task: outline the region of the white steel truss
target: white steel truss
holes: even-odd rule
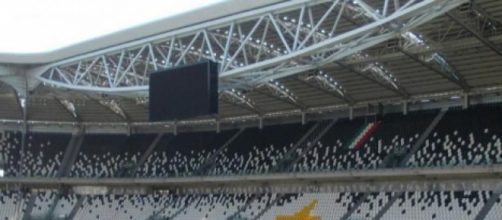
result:
[[[228,89],[230,90],[225,90],[221,92],[220,92],[219,96],[222,101],[227,102],[232,104],[246,109],[259,115],[261,115],[262,114],[259,108],[255,105],[254,101],[247,96],[243,91],[240,91],[236,89]]]
[[[492,17],[482,9],[478,7],[474,4],[470,4],[468,9],[461,15],[452,13],[447,13],[447,17],[448,16],[467,31],[491,49],[500,56],[502,56],[502,49],[488,39],[489,36],[500,31],[502,28],[502,23],[496,19]]]
[[[259,86],[261,87],[265,87],[273,94],[278,98],[287,100],[291,102],[296,103],[298,102],[298,99],[296,95],[288,88],[283,84],[275,80],[270,80],[270,81]]]
[[[313,82],[314,83],[320,88],[331,92],[342,98],[348,99],[345,89],[332,77],[326,73],[322,71],[318,71],[318,72],[311,74],[304,78],[304,80]]]
[[[236,88],[248,90],[277,79],[318,69],[346,57],[358,54],[363,50],[398,36],[468,1],[466,0],[385,0],[379,1],[361,0],[294,0],[188,27],[95,52],[64,60],[49,65],[35,76],[45,84],[69,89],[112,94],[119,94],[137,97],[144,96],[148,89],[148,80],[150,72],[157,71],[175,66],[199,62],[203,60],[212,60],[219,63],[220,71],[220,91]],[[343,24],[341,16],[359,20],[362,25],[354,29]],[[385,79],[395,90],[400,90],[394,79]],[[381,77],[385,77],[385,69],[381,68],[382,72]],[[377,66],[371,69],[381,69]]]
[[[406,32],[401,35],[405,41],[401,44],[403,44],[399,49],[400,51],[412,59],[421,64],[427,68],[439,74],[450,81],[457,85],[465,91],[470,90],[470,87],[445,56],[438,52],[434,51],[429,54],[418,56],[412,54],[406,51],[407,49],[414,48],[423,48],[427,49],[431,47],[428,44],[421,35],[413,32]]]

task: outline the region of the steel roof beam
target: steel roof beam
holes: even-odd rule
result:
[[[26,108],[25,108],[27,100],[24,97],[24,104],[22,104],[22,98],[18,92],[15,88],[11,88],[12,92],[13,93],[19,110],[21,114],[19,115],[25,115]]]
[[[340,14],[351,13],[350,7],[344,7],[348,2],[339,0],[332,1],[322,0],[313,1],[307,0],[283,2],[252,11],[246,12],[180,29],[64,60],[44,66],[43,70],[33,74],[38,80],[58,87],[84,91],[112,94],[118,93],[133,96],[143,95],[148,88],[148,72],[176,65],[189,64],[202,59],[209,59],[223,64],[220,76],[224,89],[238,87],[233,82],[243,83],[251,87],[264,83],[271,79],[278,79],[316,69],[395,37],[401,32],[418,26],[458,6],[468,0],[437,0],[409,1],[397,10],[386,10],[387,14],[381,15],[362,0],[356,0],[357,4],[363,5],[364,13],[369,13],[376,20],[368,20],[358,28],[342,32],[337,22]],[[317,20],[310,19],[310,23],[301,29],[284,26],[287,15],[303,12],[301,18],[310,16],[315,10]],[[212,35],[222,30],[224,38],[218,40]],[[263,39],[276,39],[271,43],[263,44]],[[319,10],[319,5],[328,5],[327,9]],[[291,23],[300,23],[307,24],[305,20]],[[251,56],[251,54],[262,54],[259,56]],[[332,29],[324,30],[327,25]]]
[[[458,24],[464,29],[470,33],[476,38],[489,48],[500,56],[502,56],[502,52],[501,49],[492,42],[485,37],[480,32],[476,30],[468,24],[463,21],[457,16],[451,13],[446,13],[446,15]]]
[[[295,80],[302,83],[303,84],[316,89],[324,93],[334,97],[343,101],[350,105],[355,103],[354,99],[347,94],[344,96],[341,95],[317,85],[304,79],[299,78],[295,78]]]
[[[398,50],[405,55],[411,59],[425,67],[430,70],[438,74],[449,81],[453,83],[459,87],[464,91],[466,92],[470,91],[471,88],[467,83],[461,76],[457,74],[456,76],[458,79],[453,78],[448,74],[427,62],[422,59],[416,55],[410,53],[398,46]]]
[[[258,115],[258,116],[262,116],[263,115],[262,111],[259,110],[255,107],[253,108],[244,104],[240,104],[224,99],[220,99],[221,101],[233,106],[249,111],[254,113]]]
[[[125,121],[125,122],[130,123],[131,121],[130,117],[127,114],[120,105],[116,102],[117,107],[120,112],[116,112],[112,107],[106,104],[102,103],[102,101],[95,98],[89,95],[85,95],[88,99],[103,107],[114,114],[115,115],[117,115]]]
[[[365,78],[367,80],[379,85],[380,86],[397,94],[403,98],[407,100],[410,96],[406,90],[404,88],[400,87],[396,88],[391,86],[388,84],[382,82],[374,78],[369,76],[369,75],[364,73],[349,66],[340,62],[336,62],[339,66],[351,72],[356,74],[361,77]]]
[[[82,122],[81,117],[80,117],[76,108],[75,104],[68,100],[64,100],[59,98],[55,96],[54,97],[54,98],[65,110],[68,113],[78,122]]]
[[[407,94],[404,88],[401,87],[397,78],[392,75],[383,65],[376,62],[371,63],[367,63],[366,69],[367,68],[378,78],[377,81],[384,80],[386,84],[390,84],[389,88],[398,91],[403,94]],[[388,0],[384,3],[383,16],[377,11],[370,6],[363,2],[356,0],[353,3],[352,10],[357,11],[367,12],[360,15],[365,16],[370,19],[375,20],[379,20],[385,17],[389,7]],[[358,27],[362,25],[353,19],[346,15],[341,15],[347,21]],[[355,54],[351,57],[356,58],[352,60],[358,60],[362,57],[366,58],[370,56],[367,54],[360,53],[362,54]],[[398,10],[399,0],[394,1],[395,10]],[[363,72],[357,71],[363,74]]]
[[[221,93],[220,92],[219,100],[232,105],[246,110],[254,113],[260,116],[261,116],[263,111],[256,106],[254,104],[251,99],[246,96],[242,93],[235,90],[230,90],[232,91],[225,91]]]
[[[280,97],[275,94],[272,94],[269,92],[262,91],[258,89],[254,90],[254,91],[265,96],[278,100],[287,104],[293,106],[302,110],[306,109],[307,108],[306,105],[303,104],[297,100],[296,102],[293,101],[287,98]]]

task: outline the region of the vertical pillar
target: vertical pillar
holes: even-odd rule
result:
[[[126,133],[127,136],[131,136],[133,132],[132,129],[133,131],[133,127],[132,127],[130,122],[128,122],[126,126],[127,128],[126,127],[127,131],[127,135]]]
[[[405,100],[403,103],[403,115],[407,115],[408,113],[408,102]]]
[[[26,144],[28,136],[27,138],[29,128],[28,127],[28,115],[29,97],[28,84],[28,80],[25,75],[24,80],[25,78],[25,83],[24,98],[22,94],[18,97],[19,99],[19,103],[22,109],[23,117],[23,127],[21,145],[20,155],[19,166],[19,171],[18,175],[23,177],[23,169],[25,165],[24,162],[24,158],[26,154],[25,150],[27,143]]]
[[[464,94],[463,99],[463,103],[462,105],[463,109],[467,109],[469,105],[470,99],[468,94]]]

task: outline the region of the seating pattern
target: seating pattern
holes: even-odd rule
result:
[[[141,177],[189,176],[197,173],[208,159],[215,156],[217,162],[207,174],[213,175],[257,174],[270,172],[313,124],[293,124],[267,126],[262,129],[248,128],[218,155],[213,154],[237,131],[209,132],[182,133],[176,136],[165,135],[154,150],[138,168],[135,175]],[[329,171],[353,169],[370,169],[397,166],[400,157],[396,157],[397,153],[405,155],[438,111],[410,112],[406,117],[399,113],[388,114],[380,118],[357,118],[353,120],[341,119],[316,143],[307,151],[300,147],[294,152],[300,157],[299,161],[293,164],[291,170],[297,172]],[[480,105],[466,110],[458,109],[449,110],[424,143],[405,165],[413,167],[447,166],[493,164],[502,162],[502,143],[500,134],[502,133],[502,107],[498,105]],[[132,170],[155,136],[151,134],[119,135],[104,135],[86,134],[77,159],[71,166],[70,177],[118,177],[126,175],[133,175]],[[70,135],[43,133],[28,133],[23,161],[23,175],[52,177],[57,175]],[[6,176],[13,176],[18,173],[20,156],[21,134],[17,132],[0,131],[0,161]],[[375,119],[382,124],[365,144],[359,149],[348,149],[347,147],[359,129]]]
[[[3,168],[4,172],[4,176],[14,176],[18,173],[19,151],[19,147],[21,143],[21,133],[17,132],[12,132],[0,130],[0,168]]]
[[[23,193],[16,190],[0,190],[0,219],[5,220],[15,220],[20,219],[24,215],[25,207],[27,202],[27,198],[29,198],[29,194]]]
[[[282,215],[289,216],[294,214],[302,209],[316,199],[318,202],[310,214],[313,216],[318,216],[322,219],[338,219],[344,215],[355,203],[356,199],[361,195],[357,193],[303,193],[292,196],[290,195],[284,198],[271,207],[260,219],[275,219],[277,216]]]
[[[387,204],[394,194],[389,192],[385,193],[386,192],[382,192],[380,193],[369,193],[368,195],[356,210],[350,215],[349,219],[373,219],[378,213],[381,209],[381,208]]]
[[[497,220],[502,219],[502,195],[499,195],[493,206],[487,214],[485,218],[485,220]]]
[[[58,219],[68,217],[81,196],[84,203],[77,209],[75,219],[93,220],[102,219],[145,219],[154,216],[184,220],[199,219],[226,219],[238,212],[237,219],[274,219],[278,216],[290,216],[306,207],[311,207],[311,215],[326,219],[339,219],[364,198],[348,219],[373,219],[394,195],[397,199],[381,219],[473,219],[491,196],[491,191],[389,192],[351,193],[347,192],[282,194],[270,193],[257,195],[247,194],[186,194],[181,195],[153,193],[145,195],[80,195],[64,193],[57,199],[61,191],[49,191],[36,192],[35,202],[30,214],[33,219],[43,219],[53,207],[52,217]],[[147,134],[123,135],[87,134],[69,174],[73,177],[121,177],[132,175],[139,177],[170,177],[199,175],[201,168],[208,168],[208,175],[233,175],[270,173],[281,162],[294,145],[314,124],[288,124],[269,126],[262,128],[248,128],[221,152],[217,152],[237,131],[183,133],[176,135],[164,135],[157,146],[142,165],[133,173],[139,160],[156,136]],[[300,160],[292,165],[291,171],[302,172],[334,171],[356,169],[371,169],[397,166],[435,116],[437,111],[412,112],[405,116],[401,114],[390,114],[380,117],[357,118],[353,120],[341,119],[316,143],[308,150],[301,148],[294,150]],[[502,107],[498,105],[473,106],[468,110],[456,109],[449,110],[424,143],[405,165],[412,167],[434,167],[496,164],[502,162]],[[26,142],[22,174],[28,176],[56,177],[71,135],[40,133],[28,133]],[[0,131],[0,165],[8,177],[18,175],[22,135],[18,132]],[[0,220],[20,219],[26,209],[30,196],[36,191],[0,189]],[[381,125],[359,150],[347,148],[357,131],[372,121],[378,121]],[[502,215],[502,196],[496,202],[485,219],[500,219]],[[216,163],[208,167],[202,167],[209,158],[215,158]]]
[[[77,159],[73,165],[70,174],[73,177],[113,177],[120,176],[129,171],[128,169],[137,163],[145,149],[153,140],[153,135],[135,135],[131,136],[119,135],[86,135],[83,142]]]
[[[52,216],[57,218],[58,219],[64,219],[64,218],[69,216],[74,206],[76,205],[77,201],[77,195],[73,194],[65,194],[61,195],[57,203],[54,208],[54,210]]]
[[[161,140],[156,149],[147,159],[143,165],[139,169],[136,175],[144,177],[156,177],[179,176],[189,176],[194,174],[194,172],[199,170],[201,165],[217,151],[237,130],[229,130],[218,133],[213,131],[209,132],[181,133],[174,137],[170,136],[166,136]]]
[[[253,219],[257,218],[261,220],[275,219],[279,216],[292,216],[302,211],[312,217],[318,217],[322,220],[327,219],[339,219],[355,206],[361,198],[365,200],[346,218],[350,220],[365,219],[373,219],[376,215],[388,202],[394,195],[399,197],[383,215],[381,219],[385,220],[404,219],[418,220],[425,219],[446,219],[473,220],[492,195],[492,191],[409,191],[411,192],[379,193],[351,193],[347,192],[331,193],[326,192],[289,194],[283,194],[271,193],[254,195],[250,194],[163,194],[155,192],[145,195],[86,195],[82,204],[76,212],[74,219],[91,220],[136,219],[152,219],[163,218],[180,220],[203,219],[227,219],[235,213],[239,213],[234,219]],[[5,220],[21,219],[27,206],[31,194],[13,190],[0,190],[0,219]],[[31,219],[42,219],[46,217],[57,191],[38,192],[31,214]],[[78,196],[74,194],[66,194],[61,197],[53,212],[53,219],[63,219],[68,216],[73,209]],[[502,215],[502,197],[499,198],[488,213],[485,219],[499,219]]]
[[[408,219],[412,220],[419,219],[443,219],[472,220],[483,206],[491,194],[491,192],[485,191],[447,191],[443,192],[405,192],[384,215],[382,219]]]
[[[179,195],[173,195],[169,197],[168,198],[164,203],[161,208],[158,212],[156,212],[157,216],[166,219],[171,219],[180,211],[187,212],[185,207],[186,207],[193,203],[198,201],[198,199],[197,195],[183,194]]]
[[[56,176],[62,160],[64,152],[72,135],[66,134],[40,133],[30,133],[27,138],[26,156],[24,158],[23,175],[30,176],[45,176],[52,177]]]
[[[147,219],[153,215],[156,211],[160,210],[163,204],[165,204],[175,197],[153,193],[155,194],[143,195],[103,195],[87,196],[84,202],[75,216],[75,219],[90,220],[97,220],[101,219],[105,220],[120,219],[126,220],[127,219]]]
[[[353,121],[347,120],[342,120],[336,123],[315,146],[303,154],[299,149],[296,154],[302,155],[301,160],[293,165],[293,171],[300,172],[325,171],[355,169],[372,169],[384,166],[398,160],[398,158],[392,159],[394,161],[387,161],[391,152],[398,153],[404,155],[411,147],[420,134],[428,125],[433,118],[436,112],[432,111],[430,112],[426,111],[418,113],[412,113],[406,116],[399,114],[389,114],[380,119],[381,126],[368,141],[359,149],[350,149],[347,147],[357,130],[364,128],[368,120],[364,118],[354,119]]]
[[[466,110],[455,109],[448,111],[442,120],[420,150],[413,155],[408,163],[408,166],[415,167],[433,167],[456,166],[491,164],[502,163],[502,144],[501,140],[502,128],[502,107],[498,106],[475,106]]]
[[[239,194],[204,194],[198,196],[197,201],[190,204],[183,212],[178,215],[175,219],[183,220],[202,219],[226,219],[238,211],[239,208],[243,206],[249,197],[249,195]]]
[[[218,155],[217,159],[217,163],[213,170],[209,171],[211,175],[224,175],[247,174],[253,174],[268,173],[283,157],[293,146],[307,131],[313,125],[309,123],[305,125],[297,124],[292,124],[269,126],[262,129],[256,128],[249,128],[240,135],[240,137],[224,150],[222,154]]]
[[[271,205],[278,195],[279,194],[273,193],[264,193],[266,194],[255,195],[254,197],[250,196],[246,198],[246,202],[250,201],[248,205],[238,214],[238,218],[236,219],[252,219],[258,216],[259,213],[267,207]]]
[[[52,190],[50,191],[46,191],[38,193],[37,193],[35,201],[31,212],[31,216],[37,219],[41,219],[45,217],[50,209],[57,195],[57,191],[56,190]]]

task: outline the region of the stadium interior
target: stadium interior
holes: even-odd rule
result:
[[[0,53],[0,220],[115,220],[379,220],[412,219],[501,220],[502,214],[502,0],[228,0],[49,52],[28,54]],[[218,113],[179,120],[149,122],[148,77],[150,73],[197,62],[208,59],[219,65]]]

